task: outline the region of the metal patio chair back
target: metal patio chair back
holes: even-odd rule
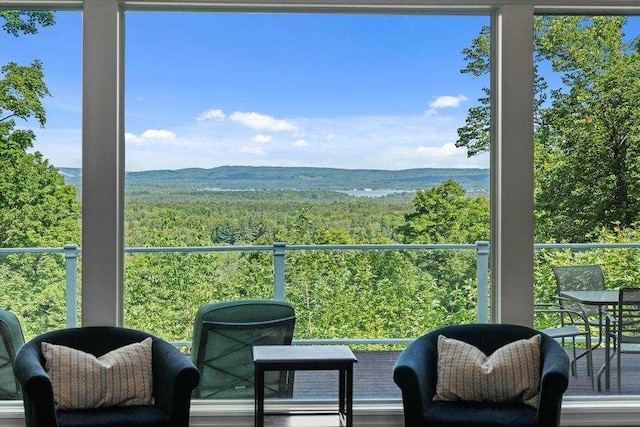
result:
[[[552,268],[556,281],[559,292],[565,290],[601,290],[605,289],[605,282],[603,270],[599,264],[592,264],[589,265],[552,266]]]
[[[621,393],[621,353],[640,353],[640,288],[623,288],[619,290],[619,301],[615,318],[612,322],[615,332],[617,344],[616,346],[617,360],[617,373],[618,393]]]
[[[556,282],[558,296],[562,291],[569,290],[605,290],[605,282],[603,270],[600,265],[596,264],[586,265],[554,266],[552,268]],[[596,307],[584,306],[578,303],[561,299],[559,302],[562,307],[578,311],[584,311],[589,317],[597,317],[597,319],[590,319],[589,323],[593,326],[597,326],[600,334],[602,327],[602,313],[600,309]]]
[[[201,382],[194,392],[194,397],[208,399],[253,399],[255,391],[255,379],[252,349],[253,345],[291,345],[295,323],[295,314],[293,306],[287,302],[271,300],[238,300],[211,304],[201,307],[196,315],[191,353],[192,360],[201,372]],[[292,397],[294,371],[266,372],[265,379],[265,397]]]
[[[11,312],[4,310],[0,310],[0,336],[2,340],[0,347],[0,400],[21,399],[21,387],[14,373],[12,365],[16,354],[19,349],[25,342],[21,326],[16,316]]]

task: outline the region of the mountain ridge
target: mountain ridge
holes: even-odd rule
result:
[[[174,170],[154,170],[125,173],[126,188],[137,188],[188,191],[211,190],[266,190],[347,191],[357,189],[369,189],[373,190],[388,189],[413,191],[419,189],[431,188],[449,179],[459,182],[467,191],[484,193],[489,191],[489,169],[473,168],[464,169],[448,168],[418,168],[399,170],[367,169],[350,169],[303,167],[255,166],[222,166],[213,168],[189,168]],[[68,183],[79,188],[81,181],[81,170],[77,168],[64,168],[57,168]]]

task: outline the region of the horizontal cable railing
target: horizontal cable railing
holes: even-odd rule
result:
[[[202,252],[227,252],[272,251],[274,256],[274,300],[285,300],[285,257],[287,251],[363,250],[368,251],[374,250],[395,251],[418,250],[475,250],[477,254],[478,306],[477,321],[483,323],[488,321],[488,268],[489,242],[481,241],[472,244],[364,244],[288,245],[282,242],[277,242],[272,245],[264,245],[188,247],[137,247],[125,248],[125,253],[179,253]],[[392,339],[384,343],[392,343]]]
[[[285,300],[285,262],[286,252],[295,251],[329,251],[333,250],[396,251],[419,250],[475,250],[477,254],[478,296],[478,322],[488,322],[488,268],[489,242],[482,241],[474,244],[337,244],[313,245],[307,244],[291,245],[281,242],[277,242],[272,245],[244,246],[175,247],[159,247],[151,248],[143,247],[125,248],[125,252],[129,253],[170,252],[180,252],[187,253],[191,252],[272,251],[274,259],[274,300]],[[296,340],[296,344],[304,344],[311,345],[315,344],[338,343],[354,345],[359,344],[407,344],[414,338],[342,339],[332,339],[312,339]]]
[[[488,296],[489,242],[482,242],[472,244],[381,244],[317,245],[288,245],[282,242],[277,242],[272,245],[214,246],[190,247],[129,247],[124,249],[125,253],[131,254],[148,253],[242,252],[268,251],[273,253],[274,288],[274,300],[285,300],[285,258],[287,252],[298,251],[340,251],[345,250],[368,251],[446,250],[475,250],[477,254],[478,322],[488,322]],[[76,315],[77,311],[77,257],[81,252],[81,248],[75,245],[68,245],[63,248],[0,248],[0,254],[36,253],[40,254],[51,253],[64,253],[66,262],[66,297],[67,327],[77,327]],[[307,339],[295,341],[299,344],[319,344],[328,342],[350,344],[407,344],[414,338],[345,339]],[[185,341],[173,342],[178,346],[189,346],[190,342]]]
[[[274,300],[285,300],[285,258],[288,251],[340,251],[344,250],[369,251],[447,250],[476,250],[477,286],[477,322],[483,323],[488,321],[488,309],[489,305],[488,294],[489,261],[490,243],[485,241],[479,241],[473,244],[349,244],[327,245],[288,245],[282,242],[277,242],[271,245],[206,246],[194,247],[129,247],[124,249],[125,253],[133,254],[140,253],[184,253],[207,252],[245,252],[268,251],[273,253],[274,277]],[[77,258],[82,252],[81,246],[73,245],[66,245],[62,248],[0,248],[0,254],[64,254],[65,259],[66,291],[66,327],[74,327],[78,324],[76,320],[77,306]],[[534,244],[534,250],[549,249],[553,250],[568,249],[576,251],[596,249],[607,249],[640,248],[640,243],[564,243],[542,244]],[[407,344],[413,338],[370,339],[345,339],[308,339],[295,341],[299,344],[341,343],[348,344]],[[187,346],[190,342],[182,341],[173,344]]]

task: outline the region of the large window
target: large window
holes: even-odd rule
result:
[[[81,14],[77,12],[59,12],[0,10],[1,33],[0,63],[3,68],[0,77],[0,228],[0,307],[15,313],[20,320],[27,339],[49,330],[77,324],[79,314],[76,310],[76,269],[80,244],[81,132]]]
[[[631,16],[584,16],[540,15],[536,17],[535,62],[537,74],[536,87],[535,142],[535,186],[536,242],[542,244],[535,253],[535,294],[537,303],[551,303],[560,291],[586,288],[616,290],[620,288],[638,286],[637,266],[640,249],[637,229],[640,182],[637,157],[640,150],[640,134],[637,127],[640,96],[638,73],[640,66],[640,18]],[[599,322],[597,306],[562,302],[572,308],[588,315],[594,344],[593,357],[595,371],[604,365],[605,321]],[[582,356],[577,363],[578,375],[571,379],[569,395],[597,394],[587,374],[587,356]],[[633,355],[623,354],[620,363],[623,394],[638,394],[640,378],[633,376]],[[600,377],[603,393],[617,393],[617,362],[614,357],[611,367],[612,372],[611,389],[606,389],[604,373]],[[541,317],[536,318],[538,326],[557,327],[559,317]],[[590,273],[596,264],[602,268],[604,278]],[[614,319],[617,314],[615,306],[602,306]],[[583,336],[578,350],[581,354],[586,348]],[[568,267],[558,270],[554,277],[553,267]],[[582,329],[584,321],[577,319]],[[614,303],[619,298],[614,292]]]
[[[490,143],[491,207],[491,318],[497,321],[527,324],[533,322],[533,298],[548,297],[552,284],[548,268],[540,268],[542,251],[533,256],[534,233],[538,242],[551,237],[534,227],[534,139],[536,150],[535,212],[539,226],[543,225],[540,175],[548,173],[540,165],[549,166],[549,179],[558,179],[562,163],[539,163],[559,153],[539,149],[539,124],[533,125],[534,103],[532,56],[534,13],[542,14],[639,14],[637,0],[596,0],[585,3],[578,0],[531,2],[472,1],[468,3],[428,0],[416,4],[376,2],[372,5],[331,2],[259,4],[221,1],[165,2],[98,0],[71,1],[45,0],[38,2],[10,2],[9,9],[32,9],[36,3],[47,9],[77,9],[73,12],[56,12],[57,25],[40,27],[38,35],[3,36],[2,65],[11,61],[24,65],[41,58],[51,97],[44,98],[48,126],[41,130],[35,116],[26,121],[16,119],[16,129],[33,129],[37,138],[28,153],[40,152],[56,168],[78,168],[74,159],[82,158],[82,325],[108,324],[149,325],[152,331],[177,340],[189,336],[191,326],[187,321],[200,301],[218,296],[205,294],[211,289],[202,285],[182,302],[173,304],[163,318],[171,319],[162,325],[156,312],[168,307],[164,302],[176,296],[163,284],[168,280],[190,290],[204,278],[215,284],[219,274],[233,273],[215,266],[233,266],[235,261],[253,257],[263,271],[250,271],[253,287],[242,289],[247,296],[270,296],[273,268],[264,251],[252,254],[220,253],[144,253],[152,247],[168,247],[175,244],[175,236],[167,240],[163,235],[165,224],[182,223],[181,246],[202,245],[201,239],[210,239],[212,244],[240,245],[249,228],[262,236],[281,224],[259,224],[239,216],[237,223],[200,224],[193,220],[193,212],[176,212],[178,204],[193,201],[193,193],[175,194],[168,187],[152,189],[142,186],[140,171],[166,169],[152,178],[176,176],[171,170],[193,166],[203,168],[233,164],[233,158],[223,156],[223,148],[236,148],[253,163],[239,162],[235,165],[358,168],[353,162],[367,162],[372,167],[396,170],[421,167],[413,162],[439,151],[435,148],[451,148],[451,153],[463,152],[441,142],[430,146],[410,139],[395,140],[391,143],[421,149],[380,154],[379,145],[389,128],[378,127],[371,133],[371,118],[424,114],[430,107],[463,101],[457,109],[436,108],[437,113],[452,117],[448,142],[456,140],[455,129],[466,124],[467,108],[476,105],[483,92],[472,93],[469,88],[491,87]],[[29,335],[65,325],[64,310],[54,303],[65,298],[61,254],[10,254],[4,249],[51,247],[79,243],[78,230],[66,231],[50,224],[40,233],[36,223],[19,243],[6,240],[9,234],[2,231],[2,262],[0,270],[7,307],[22,311],[21,320],[34,326]],[[367,119],[355,136],[370,136],[368,150],[342,144],[328,151],[314,151],[314,165],[300,163],[300,157],[285,157],[287,153],[310,152],[321,139],[312,139],[310,131],[323,129],[317,118],[332,119],[330,112],[347,119],[356,99],[366,99],[369,105],[355,116]],[[463,66],[461,52],[485,24],[490,26],[491,40],[481,47],[484,54],[490,53],[491,81],[456,75]],[[326,20],[344,20],[323,37],[337,44],[332,50],[343,54],[345,62],[336,61],[334,70],[319,61],[321,55],[312,55],[302,34],[319,29]],[[611,423],[611,412],[602,415],[601,407],[591,401],[582,406],[574,399],[565,399],[563,420],[578,425]],[[297,239],[297,242],[382,243],[371,236],[399,225],[388,218],[380,225],[361,224],[368,239],[347,240],[345,233],[333,233],[311,240]],[[603,141],[604,133],[590,134],[606,117],[578,114],[566,124],[571,138],[581,135],[577,126],[584,125],[584,140]],[[402,59],[425,57],[433,46],[441,46],[450,57],[431,57],[425,74],[392,74],[395,65],[410,65]],[[220,210],[231,213],[240,202],[235,191],[219,192],[198,184],[200,200],[228,201]],[[635,273],[622,267],[632,261],[626,260],[604,270],[612,287],[635,283]],[[633,240],[633,227],[618,227],[605,224],[589,241],[601,243],[605,238]],[[584,260],[572,253],[561,254],[566,262],[598,261],[604,265],[613,258],[636,255],[606,249],[598,260],[587,250]],[[424,91],[426,82],[443,82],[436,71],[459,77],[457,90]],[[624,103],[634,90],[637,79],[630,79],[623,97],[601,97],[600,103],[618,104],[617,112],[635,111]],[[292,31],[282,35],[285,26],[266,26],[269,19],[307,19],[303,33]],[[364,58],[368,61],[355,62],[350,81],[331,89],[328,85],[346,62]],[[215,126],[245,127],[242,145],[221,137]],[[298,58],[307,58],[277,73],[267,65],[285,60],[291,46],[298,48]],[[78,84],[74,90],[49,80],[50,64],[58,64],[60,82],[76,75]],[[405,43],[389,35],[405,24],[423,44]],[[549,88],[568,89],[548,64],[539,63],[539,75],[549,72]],[[359,252],[341,252],[335,260],[358,267],[348,273],[362,271]],[[58,142],[73,141],[80,124],[82,109],[82,148],[69,150]],[[608,411],[626,411],[629,420],[637,420],[636,405],[618,406],[618,399]],[[402,195],[370,200],[371,215]],[[215,40],[198,35],[217,18],[224,18],[212,29],[221,31]],[[33,210],[10,211],[5,200],[0,212],[12,224],[20,224],[6,215],[31,214]],[[287,264],[285,283],[308,270]],[[309,228],[305,220],[317,218],[301,209],[298,216],[301,233]],[[307,257],[302,251],[294,253],[287,248],[287,263],[299,259],[303,265]],[[388,161],[401,153],[408,154],[406,163],[391,167]],[[241,18],[255,19],[257,27],[241,32]],[[343,101],[330,104],[316,101],[337,92]],[[384,90],[402,87],[401,83],[413,84],[413,90],[388,94]],[[252,133],[246,124],[260,118],[263,128]],[[322,284],[314,289],[325,289],[322,276],[315,275],[305,283]],[[340,132],[325,133],[323,142],[339,141]],[[173,156],[187,161],[164,166],[160,161]],[[366,40],[359,51],[345,49],[355,40]],[[220,72],[239,63],[248,64],[229,75]],[[581,212],[576,212],[572,226],[586,224]],[[182,12],[190,12],[194,26],[181,21]],[[205,268],[192,270],[182,268],[185,260]],[[596,183],[588,188],[595,202],[600,187]],[[390,54],[372,55],[385,45],[392,47]],[[363,201],[349,204],[355,213],[362,212]],[[420,107],[397,94],[419,97]],[[261,213],[264,200],[254,200],[254,212]],[[212,96],[203,102],[191,103],[200,93]],[[195,129],[208,131],[205,138],[193,138]],[[310,133],[299,136],[291,129],[291,124]],[[273,42],[278,36],[292,44],[285,47]],[[57,33],[64,25],[78,28],[65,34]],[[211,58],[225,62],[207,70]],[[30,300],[28,310],[21,310],[16,303]],[[238,288],[227,287],[229,297],[237,297]],[[265,161],[269,152],[277,154],[279,161]],[[362,89],[368,98],[355,97],[354,89]],[[172,200],[164,206],[157,205],[164,195]],[[268,132],[263,126],[281,126],[279,131]],[[386,254],[393,263],[407,259]],[[630,119],[614,129],[621,130],[636,119]],[[367,28],[361,24],[369,19],[377,24]],[[285,96],[282,87],[299,90]],[[405,123],[401,131],[407,131],[416,124]],[[625,37],[634,37],[638,31],[625,31]],[[228,49],[239,43],[245,43],[244,49]],[[82,82],[82,108],[77,97]],[[486,162],[472,164],[485,170],[488,166]],[[284,296],[295,295],[290,288],[284,288]],[[354,184],[349,190],[371,188]],[[208,151],[215,136],[216,151]],[[588,104],[580,105],[581,113],[587,113]],[[547,98],[545,107],[553,107],[552,98]],[[77,213],[59,217],[78,219]],[[33,184],[25,179],[18,188]],[[371,71],[376,78],[362,79]],[[474,16],[468,14],[491,16],[491,20]],[[277,205],[283,208],[293,196]],[[166,64],[176,62],[171,73]],[[340,330],[331,336],[349,335]],[[9,175],[3,162],[3,178]],[[43,214],[58,212],[49,207]],[[279,239],[292,246],[294,240]],[[204,212],[213,218],[219,212]],[[558,189],[569,187],[558,181]],[[4,106],[1,118],[6,127]],[[178,145],[180,152],[168,149]],[[402,423],[396,418],[389,425]],[[137,63],[137,57],[149,59]],[[219,163],[204,162],[215,158]],[[46,197],[48,203],[58,198]],[[124,198],[125,187],[130,197]],[[442,165],[450,166],[442,157]],[[585,164],[586,173],[592,164]]]
[[[125,246],[135,248],[125,258],[124,324],[153,332],[174,341],[190,341],[196,309],[204,304],[242,298],[284,298],[295,306],[297,317],[294,340],[411,339],[444,324],[477,321],[476,241],[489,241],[489,146],[469,158],[466,148],[456,146],[468,109],[488,106],[477,101],[489,85],[489,75],[467,76],[463,50],[490,20],[485,16],[463,17],[323,14],[169,13],[126,13],[126,175]],[[356,398],[400,397],[388,371],[385,389],[356,389]],[[405,251],[402,245],[407,244],[442,244],[442,248]],[[363,346],[359,368],[364,373],[368,353],[382,348]],[[284,243],[281,267],[274,244]],[[389,369],[397,352],[387,352]],[[356,243],[373,245],[362,249],[348,248]],[[298,375],[299,390],[307,385]],[[397,245],[382,251],[378,245]]]

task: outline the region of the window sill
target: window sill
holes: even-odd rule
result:
[[[570,396],[563,399],[561,426],[591,427],[602,426],[629,426],[636,425],[640,416],[640,396],[621,397],[617,396],[602,396],[574,397]],[[254,425],[253,415],[254,407],[251,401],[233,401],[228,400],[215,402],[205,401],[193,401],[191,407],[191,426],[205,426],[250,427]],[[355,401],[354,406],[354,422],[356,426],[368,426],[403,427],[402,404],[396,401]],[[5,427],[24,426],[24,413],[21,401],[2,401],[0,405],[0,426]],[[335,410],[335,402],[301,402],[273,405],[273,409],[294,411],[303,409],[321,411]]]

